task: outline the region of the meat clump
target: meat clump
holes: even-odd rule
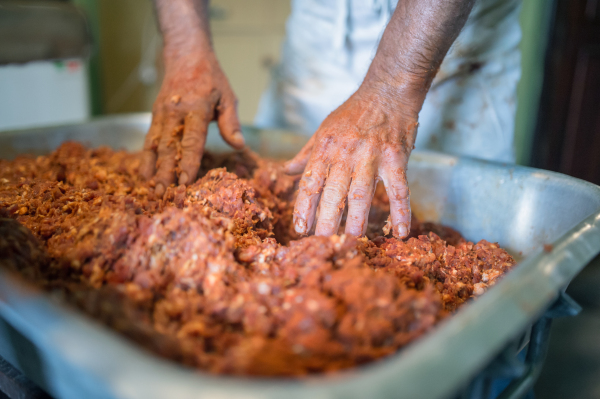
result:
[[[389,213],[389,202],[381,186],[376,190],[366,237],[356,238],[341,234],[330,237],[298,237],[293,228],[292,215],[298,178],[285,175],[280,162],[263,159],[248,151],[223,155],[205,154],[197,180],[188,186],[170,186],[161,198],[154,194],[152,183],[138,177],[140,154],[101,148],[93,150],[69,141],[47,156],[18,158],[13,161],[0,160],[0,264],[31,281],[161,355],[212,373],[244,375],[291,376],[334,371],[359,365],[390,355],[419,337],[471,299],[483,293],[516,264],[513,258],[495,243],[466,241],[452,228],[414,220],[409,239],[399,240],[382,234]]]

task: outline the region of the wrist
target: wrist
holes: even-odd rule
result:
[[[182,46],[180,45],[165,45],[163,48],[163,59],[166,71],[175,71],[205,64],[206,65],[212,65],[217,63],[217,59],[212,47],[207,48],[198,43],[191,41]]]
[[[367,76],[357,91],[357,95],[364,101],[371,102],[379,108],[384,110],[384,112],[397,115],[406,119],[413,119],[416,121],[424,101],[427,90],[422,88],[422,83],[415,81],[405,81],[399,82],[377,76]]]
[[[212,46],[209,25],[207,17],[207,1],[203,0],[180,0],[176,1],[170,0],[155,0],[160,29],[163,39],[163,54],[166,62],[175,61],[181,58],[186,58],[191,55],[197,54],[212,53]]]
[[[173,37],[169,39],[165,38],[163,46],[163,55],[166,66],[172,62],[176,62],[181,59],[188,59],[195,58],[202,59],[212,57],[214,57],[214,51],[209,39],[203,36],[202,33],[197,33],[189,32],[189,34],[184,37]]]
[[[415,110],[417,114],[420,110],[439,66],[439,63],[433,63],[425,62],[419,63],[415,61],[419,56],[412,49],[408,49],[400,55],[391,56],[385,53],[378,53],[374,59],[369,69],[362,85],[370,90],[374,90],[393,104],[398,106]]]

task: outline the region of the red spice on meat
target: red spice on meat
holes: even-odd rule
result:
[[[139,155],[105,148],[91,150],[75,143],[65,143],[52,154],[35,158],[21,157],[13,161],[0,160],[0,215],[11,219],[0,219],[2,265],[15,270],[46,289],[61,293],[66,300],[160,354],[213,373],[252,375],[298,375],[332,371],[362,364],[396,352],[401,347],[421,336],[471,298],[481,294],[516,264],[513,258],[496,244],[483,240],[475,244],[464,240],[457,231],[440,225],[415,221],[408,240],[383,237],[381,232],[389,213],[389,202],[382,187],[377,189],[364,239],[341,235],[329,237],[297,237],[292,226],[292,213],[298,179],[284,174],[280,163],[259,158],[249,151],[225,155],[205,154],[197,181],[189,186],[169,187],[161,198],[155,196],[150,185],[138,177]]]

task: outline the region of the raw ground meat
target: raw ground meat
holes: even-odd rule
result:
[[[105,148],[90,150],[77,143],[65,143],[52,154],[35,158],[21,157],[13,161],[0,160],[0,265],[13,270],[163,356],[214,373],[273,376],[290,376],[332,371],[355,366],[389,355],[430,330],[465,302],[482,293],[516,263],[512,257],[497,245],[483,240],[476,244],[464,240],[458,232],[443,226],[414,220],[410,237],[404,241],[383,236],[382,230],[390,212],[384,189],[378,186],[370,215],[367,237],[358,238],[342,235],[327,237],[298,237],[293,230],[292,215],[297,178],[285,175],[279,162],[262,159],[248,151],[225,155],[205,154],[197,181],[189,186],[169,187],[162,198],[155,197],[151,185],[138,177],[139,155]]]

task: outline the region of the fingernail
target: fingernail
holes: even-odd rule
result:
[[[305,234],[307,229],[306,226],[307,228],[306,220],[300,217],[294,217],[294,224],[296,233],[301,234]]]
[[[184,185],[188,183],[188,174],[186,172],[182,172],[180,175],[179,179],[179,183],[180,185]]]
[[[243,136],[241,132],[239,131],[235,131],[231,137],[232,144],[237,147],[241,147],[245,145],[245,141]]]
[[[165,190],[164,189],[164,185],[162,183],[158,183],[155,187],[155,194],[159,196],[161,196],[163,195]]]
[[[407,224],[403,223],[399,223],[395,230],[396,230],[396,234],[397,238],[405,238],[409,233],[409,229]]]

